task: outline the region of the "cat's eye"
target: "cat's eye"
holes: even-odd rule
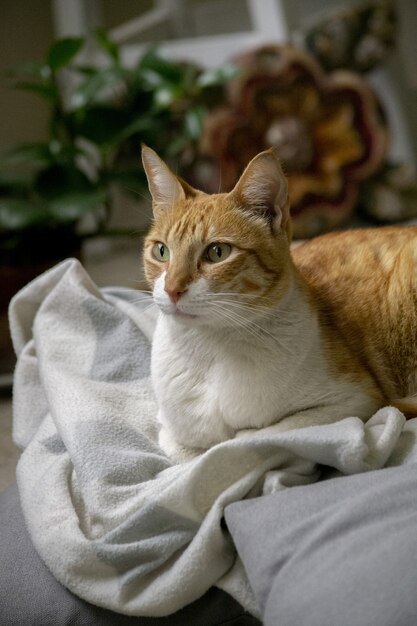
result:
[[[232,249],[229,244],[225,243],[216,242],[211,244],[208,247],[205,254],[207,260],[211,263],[217,263],[222,261],[226,259],[230,254]]]
[[[165,262],[169,260],[170,256],[169,248],[163,243],[161,242],[157,242],[153,245],[152,249],[152,253],[155,259],[159,261]]]

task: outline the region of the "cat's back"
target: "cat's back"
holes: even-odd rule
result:
[[[324,327],[336,329],[375,377],[388,398],[405,396],[417,390],[417,227],[392,227],[361,229],[332,233],[317,238],[297,247],[293,252],[294,262],[310,289],[313,305],[318,307],[322,316]]]
[[[351,297],[352,305],[360,304],[361,299],[366,297],[369,287],[373,294],[394,295],[406,288],[417,288],[417,226],[400,227],[387,227],[358,229],[329,233],[311,240],[295,248],[292,253],[296,266],[314,292],[320,292],[324,298],[327,294],[345,300],[346,296]],[[386,294],[388,283],[391,290],[390,294]]]

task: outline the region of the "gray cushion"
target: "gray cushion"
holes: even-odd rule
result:
[[[0,494],[0,626],[177,626],[185,625],[210,626],[226,624],[236,626],[256,626],[260,622],[244,612],[241,606],[225,593],[213,588],[197,601],[168,618],[129,617],[120,615],[94,606],[76,597],[55,580],[34,550],[27,532],[20,507],[17,489],[14,487]]]
[[[417,465],[407,465],[348,477],[337,477],[313,485],[291,488],[273,495],[233,504],[226,509],[226,520],[262,609],[265,626],[415,626],[417,622]]]

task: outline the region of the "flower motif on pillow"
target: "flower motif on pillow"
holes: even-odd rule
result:
[[[380,104],[366,81],[358,74],[340,70],[326,74],[310,54],[293,46],[269,45],[257,49],[235,60],[241,72],[228,83],[227,105],[217,109],[207,116],[200,146],[201,153],[215,161],[221,174],[221,188],[226,191],[232,188],[248,161],[260,151],[270,147],[275,148],[287,175],[295,237],[310,237],[335,227],[351,215],[357,200],[359,183],[373,174],[383,162],[387,145],[387,128]]]

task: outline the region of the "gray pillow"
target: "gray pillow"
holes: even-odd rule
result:
[[[176,626],[187,625],[200,626],[219,626],[225,624],[236,626],[258,626],[260,622],[243,611],[241,606],[225,593],[215,588],[210,589],[203,597],[168,618],[127,617],[92,605],[76,597],[61,585],[51,574],[39,557],[33,547],[25,526],[20,507],[17,489],[14,487],[0,494],[0,626]]]
[[[232,504],[226,510],[226,521],[263,612],[264,624],[270,626],[417,626],[417,465],[410,465],[346,477],[337,477],[308,486],[294,487],[269,496]]]

